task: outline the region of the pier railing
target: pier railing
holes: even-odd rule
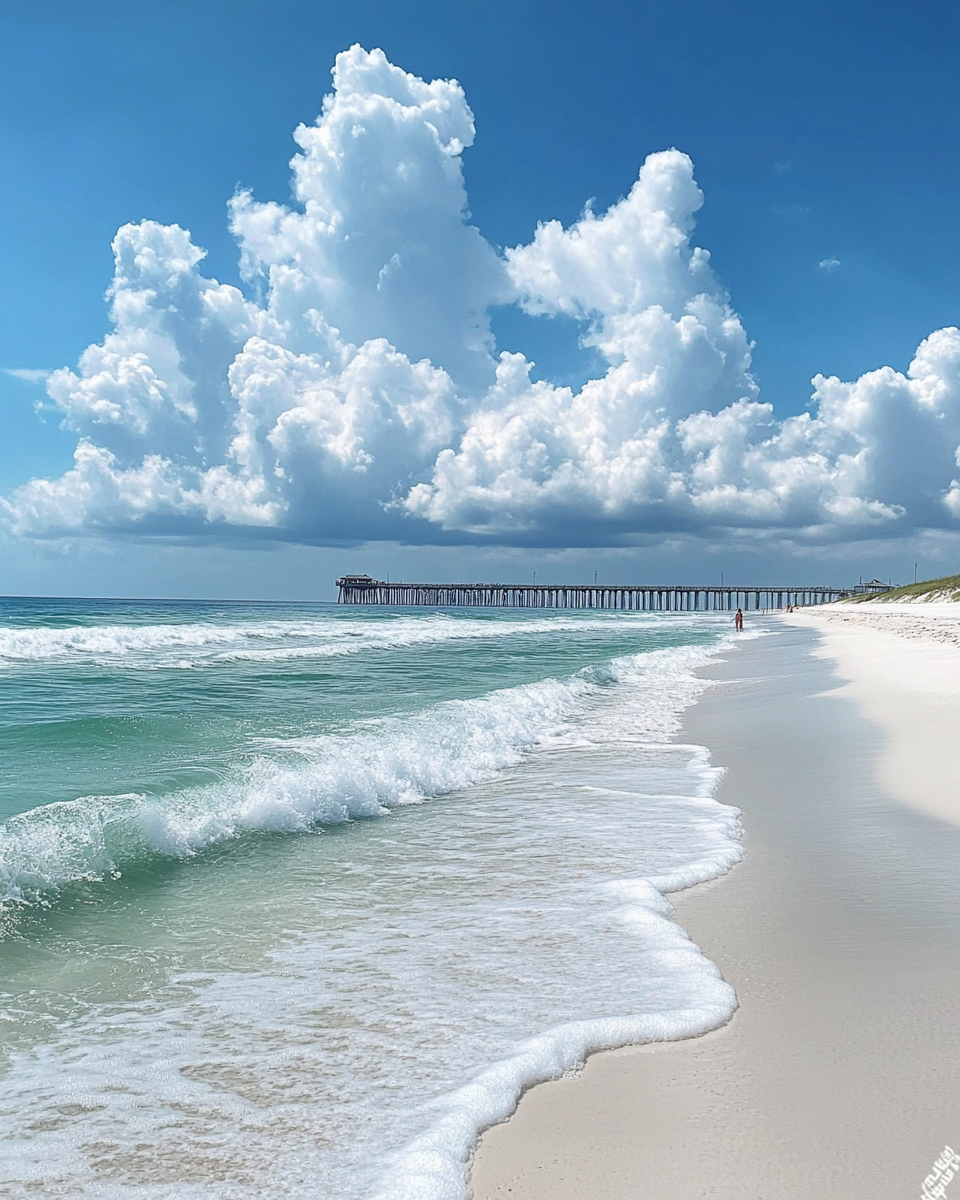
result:
[[[462,606],[640,611],[689,611],[782,609],[791,606],[806,606],[826,603],[854,594],[863,589],[822,586],[606,585],[563,585],[459,583],[440,584],[392,583],[363,576],[346,576],[337,580],[339,604],[448,607]]]

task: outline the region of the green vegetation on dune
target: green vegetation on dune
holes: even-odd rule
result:
[[[920,581],[914,584],[901,586],[878,595],[864,595],[847,598],[844,603],[879,603],[916,598],[945,601],[960,601],[960,575],[952,575],[931,580]]]

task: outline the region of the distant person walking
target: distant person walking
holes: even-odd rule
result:
[[[738,608],[735,617],[735,628],[737,632],[743,632],[743,616],[742,609]]]

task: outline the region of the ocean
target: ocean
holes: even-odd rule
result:
[[[739,812],[712,797],[720,775],[706,748],[677,742],[682,715],[707,686],[697,669],[734,649],[729,614],[339,608],[333,605],[0,599],[0,1127],[0,1193],[13,1197],[201,1198],[308,1197],[323,1200],[462,1200],[477,1132],[509,1114],[524,1086],[574,1069],[591,1049],[694,1034],[722,1025],[737,1007],[733,991],[675,922],[665,893],[724,873],[741,855]]]

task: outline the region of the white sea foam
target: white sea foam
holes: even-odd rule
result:
[[[146,854],[189,856],[214,844],[252,831],[295,832],[356,819],[382,816],[395,807],[470,786],[518,762],[536,744],[560,745],[622,736],[623,700],[618,693],[606,724],[604,699],[612,683],[644,686],[644,702],[634,715],[633,738],[666,740],[676,728],[677,715],[703,688],[690,671],[712,653],[708,648],[686,647],[619,658],[604,668],[589,668],[563,680],[550,679],[494,692],[476,699],[442,703],[413,716],[383,720],[365,732],[271,741],[272,755],[262,754],[238,768],[230,779],[161,796],[135,794],[89,796],[43,806],[9,818],[0,828],[0,900],[27,901],[73,881],[104,879]],[[592,704],[594,718],[589,728],[566,720]]]
[[[721,874],[739,858],[737,813],[707,795],[718,774],[698,747],[653,747],[632,773],[635,781],[668,784],[670,793],[645,795],[578,783],[620,769],[602,746],[535,753],[514,775],[477,789],[473,803],[425,840],[397,843],[390,859],[355,844],[339,871],[336,859],[317,859],[323,881],[286,897],[287,880],[264,878],[252,905],[289,900],[279,911],[305,926],[268,960],[241,972],[182,971],[138,1002],[58,1022],[57,1044],[15,1054],[0,1106],[6,1128],[6,1173],[42,1196],[92,1189],[106,1199],[206,1200],[211,1195],[247,1200],[271,1190],[302,1200],[463,1200],[470,1154],[482,1129],[510,1114],[524,1088],[572,1070],[595,1049],[693,1036],[724,1024],[736,1009],[735,992],[672,919],[672,906],[649,878],[609,878],[611,867],[636,859],[668,868],[658,881],[685,885]],[[232,891],[230,920],[246,926],[243,897]],[[583,792],[604,793],[602,809],[589,799],[570,807]],[[535,813],[524,812],[519,799],[537,795]],[[203,908],[216,900],[212,891],[196,899]],[[572,862],[566,837],[578,847]]]
[[[251,1200],[270,1191],[304,1200],[463,1200],[471,1151],[482,1129],[510,1114],[523,1088],[572,1069],[594,1050],[628,1043],[692,1036],[725,1023],[737,1007],[733,990],[676,924],[663,893],[723,874],[740,856],[738,812],[712,799],[719,772],[704,749],[674,743],[683,710],[708,686],[694,674],[719,648],[715,643],[632,655],[571,675],[446,703],[341,736],[273,740],[227,782],[163,797],[93,797],[34,811],[8,822],[0,851],[10,894],[26,898],[84,875],[102,877],[145,853],[188,856],[219,840],[255,830],[294,831],[370,816],[447,792],[447,802],[414,808],[397,826],[376,824],[363,837],[282,840],[299,852],[279,871],[193,872],[190,893],[153,917],[160,927],[195,906],[165,975],[129,1000],[110,994],[58,1016],[49,1039],[17,1050],[0,1094],[0,1115],[7,1130],[5,1177],[38,1197],[93,1192],[108,1200]],[[219,940],[235,925],[249,948],[234,970],[215,969]],[[37,1019],[36,975],[25,981],[24,1024]],[[267,950],[258,955],[254,932],[269,931]],[[156,970],[152,948],[135,970]],[[278,919],[286,933],[280,945],[271,942]]]
[[[735,991],[672,918],[675,909],[649,878],[610,883],[607,890],[629,901],[620,914],[625,923],[642,936],[658,958],[696,995],[697,1004],[661,1011],[632,1012],[618,1016],[565,1023],[549,1029],[517,1046],[515,1052],[484,1070],[464,1086],[434,1102],[431,1108],[437,1114],[429,1128],[392,1158],[374,1200],[460,1200],[467,1193],[469,1161],[483,1130],[511,1116],[523,1091],[536,1084],[559,1077],[583,1065],[588,1055],[603,1050],[658,1041],[672,1041],[697,1036],[726,1024],[738,1008]],[[704,859],[683,873],[684,882],[662,890],[672,890],[713,879],[735,864],[741,855],[735,827],[727,832],[729,843],[714,859]]]
[[[115,666],[175,668],[198,666],[217,661],[283,661],[288,659],[334,657],[463,640],[494,639],[523,635],[611,629],[611,617],[596,617],[513,620],[487,620],[440,613],[398,617],[376,622],[329,616],[318,620],[265,620],[230,623],[199,622],[178,624],[47,627],[0,627],[0,664],[12,665],[51,662],[102,662]],[[656,629],[664,619],[655,614],[614,615],[622,629]]]

